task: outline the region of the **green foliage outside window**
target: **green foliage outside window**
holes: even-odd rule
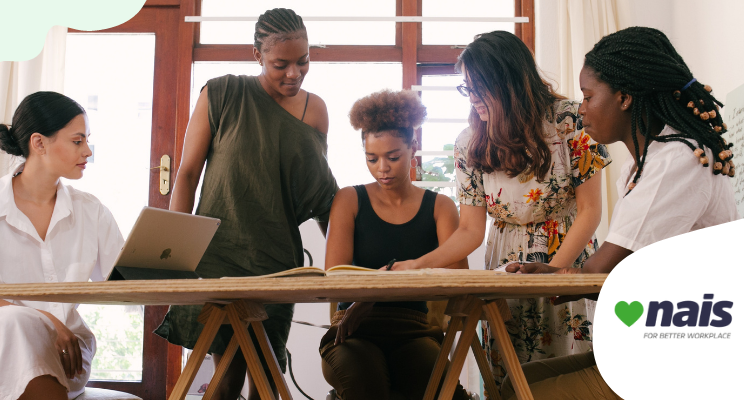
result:
[[[94,358],[90,380],[142,381],[143,330],[143,306],[115,306],[93,305],[81,305],[78,309],[82,317],[94,333],[97,343],[97,352]]]
[[[455,180],[455,175],[454,156],[439,157],[435,157],[423,163],[421,167],[421,181],[446,182],[451,182]],[[434,187],[428,188],[434,192],[446,194],[457,204],[452,188]],[[454,145],[449,144],[443,146],[443,151],[454,151]]]

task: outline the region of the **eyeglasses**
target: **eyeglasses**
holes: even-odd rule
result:
[[[468,87],[464,84],[462,84],[456,87],[456,88],[461,95],[465,97],[469,97],[471,93],[477,96],[476,92],[472,89]]]

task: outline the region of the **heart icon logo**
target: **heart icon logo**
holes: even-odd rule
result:
[[[629,304],[625,301],[621,301],[616,304],[615,308],[615,312],[619,319],[625,324],[629,327],[633,325],[643,314],[644,310],[643,306],[639,301],[634,301]]]

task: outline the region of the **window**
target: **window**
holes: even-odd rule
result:
[[[65,77],[65,94],[74,99],[86,109],[91,130],[90,143],[94,154],[90,159],[83,179],[64,183],[94,195],[109,208],[118,223],[124,237],[128,236],[141,208],[148,205],[149,171],[153,90],[153,68],[155,53],[155,36],[144,34],[69,34],[67,41]],[[143,356],[144,306],[107,306],[82,304],[77,309],[96,337],[98,350],[93,362],[91,380],[124,381],[138,381],[142,379]]]
[[[202,16],[250,16],[257,17],[269,9],[279,7],[292,9],[303,18],[308,31],[310,45],[393,45],[395,41],[395,22],[360,22],[310,21],[311,17],[394,16],[396,9],[396,0],[380,0],[364,2],[353,1],[323,0],[309,2],[301,0],[268,1],[220,0],[203,0],[202,5]],[[201,31],[200,44],[252,44],[255,27],[255,21],[239,22],[201,22]]]
[[[371,93],[384,89],[401,90],[401,63],[331,63],[313,62],[302,88],[323,98],[329,111],[330,126],[328,138],[328,155],[329,163],[340,187],[370,182],[372,179],[367,169],[363,153],[360,133],[352,128],[349,122],[348,113],[354,101]],[[259,75],[260,67],[255,63],[196,63],[194,67],[194,76],[191,101],[193,109],[200,90],[209,79],[226,74],[238,74]]]
[[[474,36],[478,34],[498,30],[504,30],[514,33],[516,25],[512,22],[424,22],[422,26],[422,45],[466,45],[473,41]],[[515,16],[515,7],[514,0],[463,0],[454,2],[450,0],[423,0],[422,7],[422,17],[502,17],[509,18]]]

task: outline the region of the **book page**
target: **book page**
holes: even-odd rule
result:
[[[327,276],[350,275],[357,275],[359,274],[366,275],[384,272],[387,271],[381,271],[373,269],[363,267],[351,265],[340,265],[333,267],[326,271]]]
[[[434,268],[394,271],[388,271],[376,269],[370,269],[362,267],[346,265],[333,267],[326,272],[328,276],[347,275],[371,275],[386,274],[409,275],[421,276],[428,275],[456,275],[491,276],[499,274],[507,274],[503,271],[477,270]]]
[[[293,277],[316,276],[325,276],[326,272],[322,269],[315,267],[305,266],[307,267],[300,267],[271,274],[258,276],[240,277],[224,277],[220,279],[255,279],[272,278]]]
[[[330,268],[327,272],[317,267],[300,267],[267,275],[243,277],[224,277],[220,279],[255,279],[272,278],[295,277],[332,276],[363,275],[369,276],[386,274],[409,275],[421,276],[424,275],[437,275],[484,276],[490,276],[507,273],[503,271],[479,270],[451,269],[440,268],[432,269],[428,268],[424,269],[393,271],[380,270],[350,265],[341,265]]]

